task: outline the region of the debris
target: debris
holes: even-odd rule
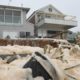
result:
[[[65,41],[61,41],[63,42],[56,40],[54,40],[54,42],[57,41],[57,45],[55,42],[55,45],[51,42],[43,47],[42,48],[40,47],[23,46],[16,45],[12,46],[11,45],[5,46],[0,46],[0,75],[3,75],[1,76],[0,76],[0,80],[5,80],[4,77],[5,75],[6,80],[80,80],[80,47],[77,45],[73,45],[73,46],[67,42]],[[45,43],[45,40],[44,41]],[[21,72],[18,72],[19,71]]]

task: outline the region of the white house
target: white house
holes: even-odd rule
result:
[[[27,21],[34,24],[35,35],[37,36],[44,37],[52,37],[57,38],[55,37],[60,38],[66,38],[67,36],[67,34],[66,34],[68,31],[68,29],[72,28],[77,26],[77,20],[76,22],[75,17],[71,16],[68,16],[64,14],[58,10],[53,6],[51,5],[47,5],[49,6],[46,6],[38,10],[34,11],[32,15],[27,19]]]
[[[25,38],[30,36],[34,36],[34,24],[27,22],[26,21],[26,14],[28,13],[29,9],[29,8],[20,7],[12,6],[0,5],[0,38],[13,38],[11,39],[20,38]]]

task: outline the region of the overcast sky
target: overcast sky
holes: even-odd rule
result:
[[[68,15],[76,16],[77,17],[78,25],[78,26],[72,29],[71,30],[75,32],[78,31],[80,31],[80,0],[0,0],[0,5],[9,5],[7,4],[15,6],[21,6],[22,3],[24,8],[25,7],[31,8],[29,14],[28,12],[28,16],[34,11],[47,5],[50,4],[54,5],[56,8],[65,14]],[[11,1],[10,3],[8,2]]]

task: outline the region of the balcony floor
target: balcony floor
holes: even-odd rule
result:
[[[61,25],[55,24],[46,23],[42,24],[39,28],[52,28],[58,30],[59,28],[60,31],[65,30],[72,28],[74,27],[72,26]]]

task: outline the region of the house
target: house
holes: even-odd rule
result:
[[[30,9],[28,8],[20,7],[12,6],[0,5],[0,38],[13,38],[11,39],[20,38],[25,38],[31,36],[35,35],[34,34],[34,25],[32,23],[26,22],[26,15]]]
[[[67,35],[68,29],[70,29],[77,26],[77,20],[76,22],[75,17],[71,16],[68,16],[64,14],[58,10],[53,6],[51,5],[47,5],[49,6],[46,6],[40,9],[33,12],[31,16],[27,19],[27,21],[34,24],[34,30],[35,34],[34,32],[35,36],[42,37],[48,37],[61,38],[66,39]]]

